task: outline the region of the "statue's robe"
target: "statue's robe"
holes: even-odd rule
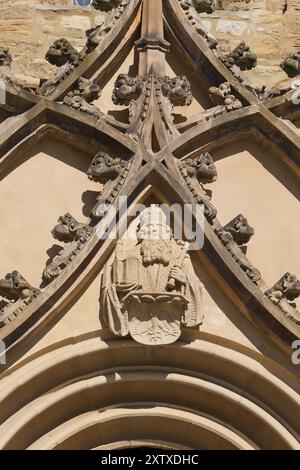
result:
[[[141,253],[141,246],[138,242],[133,248],[129,249],[127,243],[119,242],[113,263],[106,265],[103,273],[100,298],[101,313],[107,326],[118,336],[125,336],[130,333],[135,340],[144,344],[168,344],[176,341],[181,333],[181,324],[187,327],[193,327],[199,325],[203,318],[203,286],[195,274],[189,254],[182,255],[183,246],[170,239],[171,249],[171,258],[168,266],[157,262],[148,266],[143,265]],[[186,276],[186,284],[175,282],[172,290],[167,288],[170,277],[171,268],[177,265],[182,269]]]

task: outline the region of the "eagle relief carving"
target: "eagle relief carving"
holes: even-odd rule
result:
[[[130,335],[135,341],[147,345],[161,345],[174,343],[181,336],[181,327],[195,327],[201,324],[203,317],[203,292],[204,288],[194,271],[188,249],[189,243],[174,240],[171,229],[166,222],[166,218],[161,209],[156,206],[152,206],[141,213],[139,226],[136,240],[125,239],[120,241],[117,246],[114,259],[105,266],[101,281],[100,302],[100,311],[106,325],[116,336],[125,336]]]

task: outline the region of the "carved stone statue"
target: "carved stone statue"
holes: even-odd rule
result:
[[[115,85],[112,96],[112,100],[114,104],[116,104],[128,106],[131,101],[138,99],[142,92],[144,88],[143,82],[143,78],[138,76],[139,77],[131,77],[126,74],[120,74],[116,80]]]
[[[296,76],[300,74],[300,51],[294,53],[288,54],[286,58],[284,59],[280,65],[281,67],[286,73],[290,78],[294,78]]]
[[[219,87],[209,87],[209,96],[213,103],[219,107],[214,110],[215,116],[224,112],[230,112],[239,109],[243,107],[241,102],[232,94],[231,86],[230,86],[229,82],[224,82],[219,85]],[[208,110],[208,113],[212,111],[213,110]]]
[[[214,161],[211,155],[207,153],[202,154],[197,158],[184,160],[181,164],[183,168],[185,168],[187,173],[189,177],[196,178],[199,182],[204,183],[214,183],[217,179],[217,169],[215,165]]]
[[[99,152],[93,159],[89,167],[87,174],[90,180],[98,182],[104,185],[103,189],[98,198],[98,202],[92,212],[92,216],[99,218],[101,218],[105,215],[108,206],[110,206],[118,193],[125,180],[129,167],[129,162],[118,158],[113,158],[105,152]]]
[[[45,58],[50,64],[55,65],[59,68],[58,72],[52,77],[47,80],[42,81],[41,85],[38,90],[38,93],[45,96],[51,94],[59,83],[63,81],[80,63],[83,59],[85,55],[85,51],[79,52],[73,47],[69,41],[64,38],[62,38],[55,41],[50,47],[46,54]]]
[[[240,70],[250,70],[255,67],[256,67],[257,63],[257,55],[251,52],[250,48],[243,40],[240,44],[227,55],[221,56],[220,58],[226,66],[226,67],[230,69],[234,66],[240,67]]]
[[[266,292],[266,295],[274,299],[278,299],[278,301],[281,299],[285,299],[289,301],[293,301],[300,296],[300,282],[295,275],[290,273],[286,273],[273,287]]]
[[[161,82],[161,89],[164,96],[167,97],[173,106],[188,106],[192,103],[193,97],[191,91],[190,84],[185,76],[179,76],[174,78],[166,77],[162,77]]]
[[[97,119],[103,118],[103,114],[99,108],[92,104],[93,101],[97,99],[101,96],[101,90],[99,86],[95,84],[90,80],[80,77],[77,83],[77,88],[74,90],[69,92],[64,98],[63,103],[68,106],[79,111],[89,115]]]
[[[200,13],[213,13],[215,9],[215,0],[179,0],[180,3],[183,9],[187,9],[191,7],[194,7],[197,12]]]
[[[278,306],[285,316],[295,323],[300,325],[300,313],[295,302],[294,302],[300,295],[300,282],[295,275],[290,273],[286,273],[273,287],[265,292],[265,295],[270,298],[273,303]]]
[[[40,290],[31,286],[25,279],[18,271],[14,271],[5,275],[5,279],[0,280],[0,296],[10,301],[16,301],[20,299],[26,299],[40,292]]]
[[[251,263],[247,258],[242,250],[234,240],[233,235],[227,231],[223,228],[216,229],[216,233],[223,244],[234,260],[251,280],[252,282],[257,283],[261,278],[261,274]]]
[[[60,275],[60,274],[79,252],[91,236],[94,230],[91,226],[79,222],[70,214],[68,213],[58,218],[58,223],[51,232],[54,238],[66,244],[61,250],[57,256],[55,256],[52,262],[45,267],[43,274],[44,281],[50,281]]]
[[[181,241],[175,241],[172,236],[171,229],[166,223],[164,213],[158,208],[153,206],[141,213],[139,229],[137,233],[137,241],[123,240],[118,243],[113,261],[106,265],[102,277],[100,299],[100,310],[106,324],[116,336],[126,336],[130,334],[133,339],[140,343],[148,345],[158,345],[174,343],[181,335],[181,326],[194,327],[200,324],[203,318],[203,286],[195,274],[187,249],[188,245]]]
[[[230,233],[237,244],[241,246],[249,242],[249,241],[254,234],[254,229],[248,223],[247,219],[241,214],[236,217],[226,225],[224,227],[225,231]]]

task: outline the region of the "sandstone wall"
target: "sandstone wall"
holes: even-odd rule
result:
[[[247,42],[258,55],[258,65],[255,70],[246,73],[251,82],[259,85],[265,83],[270,85],[287,76],[281,71],[279,65],[282,59],[287,53],[300,48],[300,0],[217,0],[217,11],[211,15],[202,14],[205,27],[219,39],[221,52],[228,52],[243,39]],[[64,37],[70,40],[75,47],[80,48],[85,44],[85,31],[93,26],[102,22],[104,14],[91,8],[76,7],[73,0],[0,0],[0,44],[9,46],[14,57],[13,70],[15,74],[27,82],[36,83],[38,78],[47,76],[52,68],[43,58],[48,47],[56,38]]]
[[[104,15],[100,12],[90,8],[75,7],[72,0],[0,0],[0,45],[8,46],[13,56],[13,64],[12,68],[17,78],[30,84],[37,83],[39,78],[46,77],[56,68],[47,63],[44,57],[49,45],[55,40],[65,36],[76,48],[81,49],[86,41],[85,31],[90,28],[102,22]]]

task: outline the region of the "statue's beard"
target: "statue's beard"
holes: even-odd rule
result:
[[[171,248],[169,240],[154,240],[148,239],[142,241],[141,246],[141,254],[144,266],[152,265],[156,263],[165,265],[166,267],[170,263],[171,255]]]

